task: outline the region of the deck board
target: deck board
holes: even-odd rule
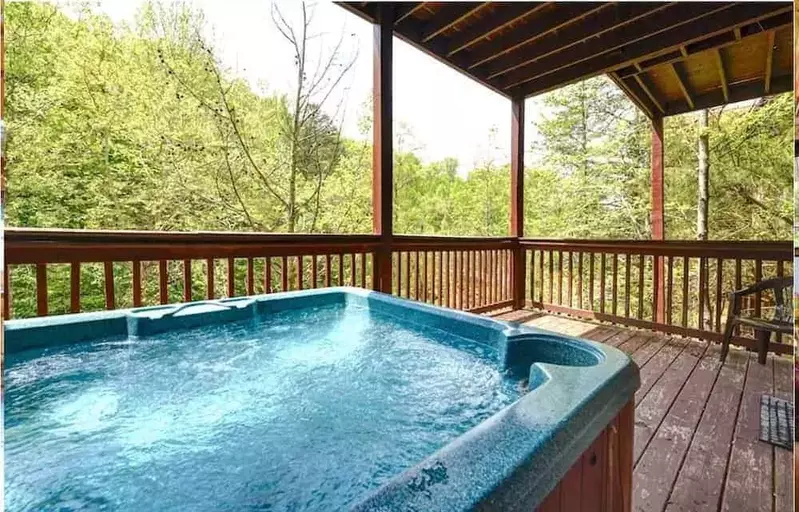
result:
[[[780,398],[792,397],[793,366],[789,358],[770,355],[766,365],[758,365],[757,355],[733,348],[724,365],[719,362],[719,345],[678,337],[671,337],[642,330],[626,329],[553,315],[539,315],[526,322],[524,315],[514,310],[498,317],[511,321],[519,319],[526,324],[615,346],[627,353],[639,365],[642,384],[636,395],[636,406],[633,487],[633,510],[645,512],[753,511],[793,512],[792,477],[793,455],[790,451],[759,441],[759,406],[761,393],[773,393]]]

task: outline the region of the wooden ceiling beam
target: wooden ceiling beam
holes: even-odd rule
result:
[[[640,23],[642,18],[664,10],[674,4],[646,2],[632,2],[628,3],[611,4],[606,8],[588,13],[581,19],[569,24],[561,29],[537,40],[536,44],[529,46],[523,46],[481,67],[480,74],[488,79],[492,79],[556,53],[566,50],[587,40],[595,41],[597,37],[631,23]]]
[[[661,65],[674,63],[684,61],[686,57],[700,54],[707,51],[720,50],[737,43],[742,39],[734,39],[734,35],[731,34],[729,41],[724,38],[720,39],[716,44],[703,46],[701,50],[692,52],[688,51],[686,47],[681,47],[681,52],[679,56],[669,57],[669,54],[662,54],[663,58],[654,58],[642,64],[636,63],[636,68],[641,67],[633,71],[629,71],[618,74],[622,78],[632,77],[635,73],[647,71]],[[769,24],[775,31],[782,28],[791,26],[792,22],[792,17],[787,12],[788,16],[781,14],[770,18],[766,20]],[[741,38],[745,39],[762,35],[763,32],[752,32],[746,35]],[[715,37],[713,38],[708,38],[695,42],[700,44],[709,39],[719,39]],[[685,48],[685,54],[681,53],[683,48]]]
[[[747,82],[729,86],[729,94],[728,99],[724,99],[722,93],[719,89],[694,97],[695,108],[691,109],[682,101],[665,104],[666,116],[676,115],[704,108],[711,108],[722,104],[739,102],[763,96],[763,82],[758,79]],[[773,76],[771,87],[771,94],[785,93],[793,90],[793,79],[792,75]]]
[[[508,53],[520,47],[568,25],[597,10],[605,8],[613,4],[598,2],[575,2],[569,3],[557,4],[557,7],[529,22],[514,29],[503,35],[503,37],[484,45],[470,56],[469,70]]]
[[[518,2],[507,5],[503,4],[495,4],[495,13],[469,27],[450,39],[447,46],[447,56],[449,57],[496,33],[509,25],[526,17],[550,4],[546,2],[540,2],[531,7],[527,2]]]
[[[769,95],[771,86],[771,81],[773,69],[773,58],[775,43],[775,30],[770,30],[767,34],[767,48],[766,63],[764,73],[765,94]]]
[[[692,95],[689,91],[687,81],[682,71],[680,63],[673,63],[669,65],[672,70],[678,84],[689,106],[693,109],[694,107],[694,103]]]
[[[608,76],[625,94],[639,110],[641,110],[649,119],[653,119],[655,108],[648,99],[644,100],[646,94],[637,87],[637,83],[631,84],[622,79],[614,72],[609,72]]]
[[[516,86],[504,88],[511,97],[536,95],[584,79],[624,67],[640,59],[676,49],[681,45],[688,44],[723,32],[730,31],[732,27],[746,25],[785,12],[789,12],[792,8],[791,4],[779,3],[752,2],[733,5],[724,11],[709,17],[699,19],[640,40],[635,44],[626,46],[618,51],[604,53],[585,60],[558,67],[557,71],[549,70],[534,78]],[[683,11],[696,4],[685,3],[680,6]],[[495,87],[502,88],[502,82],[492,82]]]
[[[421,41],[426,43],[488,5],[490,2],[477,3],[457,2],[445,3],[434,15],[431,21],[435,26],[427,30]]]
[[[558,52],[519,68],[503,76],[497,84],[504,89],[516,87],[545,75],[579,64],[585,61],[600,60],[604,57],[611,61],[622,59],[629,53],[635,53],[635,58],[628,59],[631,63],[651,55],[665,48],[658,42],[662,33],[679,34],[686,25],[700,23],[712,15],[718,15],[732,7],[726,3],[697,2],[695,3],[684,3],[657,16],[630,26],[625,26],[596,38],[591,38],[563,52]],[[635,52],[642,42],[648,42],[647,52]],[[678,44],[683,42],[681,37],[676,37]]]
[[[634,77],[636,81],[644,92],[650,99],[655,106],[660,112],[661,114],[665,114],[665,110],[661,102],[658,98],[654,93],[655,89],[656,90],[654,86],[645,74],[639,74]]]
[[[424,7],[426,2],[409,2],[409,3],[397,5],[396,9],[395,26],[407,18],[411,16],[417,12]]]
[[[720,78],[720,82],[725,103],[729,101],[729,89],[725,66],[721,48],[717,48],[715,51],[715,59]]]

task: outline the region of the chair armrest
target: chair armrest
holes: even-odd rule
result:
[[[776,290],[786,288],[792,286],[793,279],[790,275],[786,277],[780,277],[764,280],[745,288],[731,292],[731,295],[738,297],[754,294],[765,290],[772,289]]]

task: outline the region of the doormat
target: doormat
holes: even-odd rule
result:
[[[760,429],[760,440],[791,450],[795,437],[794,414],[794,407],[792,402],[777,398],[771,395],[763,394],[761,398]]]

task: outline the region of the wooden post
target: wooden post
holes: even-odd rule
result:
[[[664,203],[664,171],[663,118],[659,116],[652,119],[651,164],[651,240],[665,240]],[[665,319],[664,282],[664,266],[663,257],[655,257],[654,263],[653,282],[654,320],[659,323],[663,323]]]
[[[373,285],[375,289],[387,293],[391,293],[392,270],[391,259],[391,249],[393,233],[393,135],[392,131],[393,111],[392,80],[393,52],[393,4],[377,4],[377,22],[374,26],[373,59],[373,188],[372,196],[373,206],[373,233],[380,235],[380,247],[375,253],[373,268]]]
[[[525,255],[518,241],[524,236],[524,110],[525,102],[523,98],[512,99],[511,108],[511,180],[510,233],[515,239],[515,244],[513,249],[512,272],[512,297],[514,310],[524,308],[525,292]]]

